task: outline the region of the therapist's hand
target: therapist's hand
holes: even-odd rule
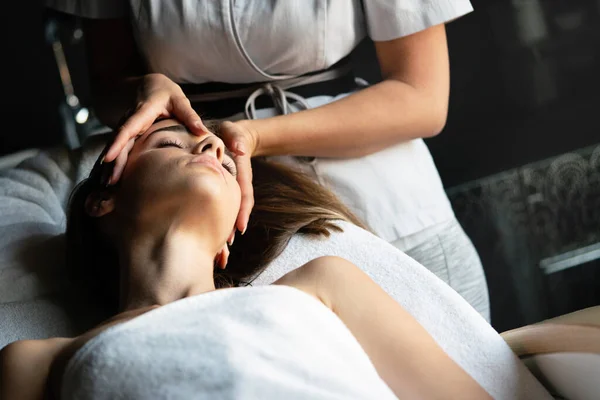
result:
[[[163,74],[146,74],[142,79],[137,93],[136,104],[119,129],[114,142],[104,157],[105,162],[115,161],[113,172],[109,183],[114,184],[119,180],[126,163],[128,154],[136,137],[145,132],[157,119],[172,117],[182,122],[193,134],[201,135],[208,131],[198,115],[191,106],[181,87]]]
[[[225,121],[220,126],[220,135],[225,145],[233,154],[237,169],[237,180],[241,190],[241,204],[239,213],[236,222],[236,227],[243,234],[246,230],[251,212],[254,205],[254,200],[252,180],[252,176],[251,159],[258,145],[258,134],[248,126],[252,121],[245,120],[235,122]]]

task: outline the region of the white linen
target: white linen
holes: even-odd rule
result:
[[[293,400],[307,399],[320,400],[363,399],[393,400],[397,398],[379,376],[369,358],[353,335],[336,315],[315,298],[297,289],[283,286],[225,289],[180,300],[108,329],[91,340],[75,353],[66,368],[63,378],[60,399],[65,400],[111,400],[117,398],[133,400],[160,399],[185,399],[208,400],[218,399]]]
[[[432,336],[448,355],[466,371],[495,399],[517,400],[548,399],[552,398],[515,355],[498,333],[457,293],[427,269],[394,247],[375,236],[351,224],[340,222],[345,232],[332,234],[328,240],[316,240],[296,235],[285,250],[255,281],[253,285],[262,285],[275,281],[286,273],[320,256],[331,255],[342,257],[354,263],[366,273],[413,316]]]

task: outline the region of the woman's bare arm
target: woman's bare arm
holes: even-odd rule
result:
[[[0,352],[0,400],[6,400],[18,399],[23,400],[40,400],[48,398],[46,391],[50,368],[56,356],[72,339],[55,338],[46,340],[26,340],[14,342],[3,348]]]
[[[415,319],[356,266],[348,261],[337,257],[322,257],[310,262],[280,279],[277,283],[296,287],[317,297],[341,319],[357,339],[373,363],[382,378],[399,398],[448,399],[492,399],[487,392],[444,352],[429,334]]]
[[[449,94],[449,67],[447,43],[444,25],[439,25],[406,37],[384,42],[375,42],[378,59],[384,80],[379,83],[324,106],[283,116],[264,119],[239,122],[256,136],[258,144],[254,155],[292,155],[334,157],[354,157],[366,155],[403,141],[436,135],[443,129],[447,117]]]
[[[49,398],[46,392],[49,387],[46,381],[56,379],[61,379],[66,364],[77,350],[90,340],[111,326],[128,321],[136,317],[159,307],[157,304],[120,313],[110,318],[77,337],[71,338],[54,338],[42,340],[23,340],[11,343],[0,351],[0,400],[10,400],[14,399],[25,400],[37,400]]]

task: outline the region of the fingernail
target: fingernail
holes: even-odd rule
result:
[[[241,235],[244,235],[247,229],[247,227],[246,225],[241,233]]]
[[[235,148],[236,152],[240,154],[241,155],[245,155],[246,153],[244,145],[241,143],[236,143]]]
[[[105,157],[107,156],[103,156],[101,160],[100,161],[101,166],[105,161]]]
[[[229,246],[232,246],[234,242],[235,236],[234,236],[230,239],[229,244]]]

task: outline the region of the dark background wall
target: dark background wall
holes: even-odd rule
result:
[[[52,59],[50,47],[45,44],[43,24],[44,12],[41,1],[4,2],[0,16],[0,35],[2,42],[0,61],[2,76],[0,103],[0,118],[3,122],[3,127],[0,131],[0,155],[28,147],[42,147],[58,143],[60,139],[60,128],[57,110],[60,93],[57,71]]]

